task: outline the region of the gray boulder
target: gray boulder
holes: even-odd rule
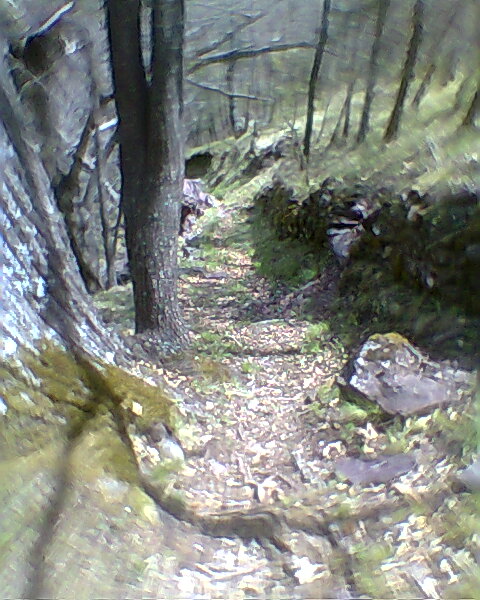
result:
[[[450,363],[435,363],[411,344],[407,339],[396,333],[372,335],[363,345],[339,378],[338,383],[344,395],[354,401],[370,401],[377,404],[388,414],[405,416],[430,412],[437,407],[459,403],[472,388],[473,378],[470,373],[454,368]]]
[[[354,484],[366,485],[373,484],[386,483],[397,477],[406,473],[415,467],[416,463],[414,457],[408,454],[399,454],[395,455],[378,456],[375,460],[364,460],[351,457],[347,457],[337,460],[335,468],[337,473],[345,477]]]

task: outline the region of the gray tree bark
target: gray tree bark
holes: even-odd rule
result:
[[[368,133],[371,107],[374,97],[374,90],[377,78],[378,68],[378,61],[383,33],[385,25],[388,9],[390,4],[390,0],[378,0],[378,10],[375,31],[375,36],[371,51],[364,102],[359,129],[357,136],[357,142],[362,143],[365,139]]]
[[[35,150],[39,143],[34,121],[25,108],[10,79],[6,62],[2,60],[0,67],[0,152],[5,159],[0,170],[1,191],[0,196],[0,260],[3,268],[0,325],[0,357],[22,348],[34,350],[39,342],[50,339],[68,348],[73,348],[103,359],[121,350],[120,342],[106,333],[96,316],[72,251],[64,220],[57,207],[49,179],[40,155]]]
[[[111,93],[109,76],[106,66],[108,56],[105,31],[102,22],[102,13],[97,0],[86,0],[81,5],[70,2],[39,0],[33,4],[25,0],[17,0],[15,9],[10,4],[2,23],[2,32],[8,36],[12,51],[8,58],[14,84],[26,110],[30,113],[39,136],[38,151],[53,187],[58,204],[66,222],[71,245],[88,290],[92,293],[115,283],[114,262],[111,256],[112,244],[111,232],[117,218],[118,204],[106,191],[105,178],[98,178],[100,158],[112,132],[112,127],[103,127],[101,135],[101,148],[94,149],[99,127],[113,120],[112,102],[100,101]],[[113,187],[118,179],[118,171],[115,161],[104,161],[103,171],[108,173],[109,182]],[[9,19],[20,29],[16,32],[7,26]]]

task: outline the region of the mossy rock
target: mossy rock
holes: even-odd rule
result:
[[[406,416],[429,413],[437,407],[458,404],[471,395],[473,380],[470,374],[445,364],[436,363],[411,344],[408,339],[396,332],[390,332],[385,334],[377,334],[370,336],[357,352],[338,379],[339,386],[346,398],[361,405],[367,401],[378,405],[386,414]]]
[[[172,399],[161,387],[148,384],[143,380],[117,367],[107,366],[103,375],[105,384],[124,409],[130,414],[139,428],[148,428],[160,420],[173,430],[178,428],[180,421],[180,415]]]
[[[24,455],[59,440],[68,441],[76,438],[91,421],[105,424],[113,418],[122,421],[117,427],[127,427],[133,421],[138,429],[145,430],[157,422],[163,422],[174,431],[180,423],[179,414],[174,402],[165,390],[158,386],[154,386],[116,366],[97,364],[82,357],[78,357],[50,342],[40,345],[37,352],[22,351],[20,355],[6,360],[0,367],[4,383],[2,398],[5,413],[2,418],[4,426],[0,436],[3,457]],[[105,436],[115,438],[122,433],[117,431],[112,435],[111,424],[105,427]]]

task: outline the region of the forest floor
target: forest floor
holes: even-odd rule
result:
[[[167,364],[166,379],[180,388],[187,406],[191,405],[197,427],[201,429],[202,456],[195,459],[193,471],[189,475],[189,492],[195,500],[217,508],[243,508],[259,502],[267,504],[282,497],[296,495],[322,466],[318,460],[326,434],[312,427],[309,418],[319,390],[331,388],[347,357],[340,342],[329,332],[327,324],[317,325],[297,315],[303,297],[301,292],[295,293],[280,289],[275,291],[269,283],[255,273],[248,245],[239,243],[229,247],[228,241],[245,215],[236,206],[224,211],[211,243],[209,265],[204,271],[183,275],[180,289],[186,316],[194,333],[194,355]],[[323,294],[325,307],[333,299],[335,282],[335,268],[331,274],[303,293]],[[335,401],[329,405],[335,411]]]
[[[198,518],[168,524],[169,514],[161,517],[165,532],[157,534],[160,551],[145,545],[152,579],[144,585],[144,595],[197,598],[419,598],[479,598],[480,576],[477,565],[480,560],[478,497],[452,488],[456,473],[465,466],[466,438],[477,425],[469,410],[439,409],[427,415],[385,420],[342,399],[335,381],[350,356],[332,323],[343,315],[333,314],[339,268],[327,260],[318,277],[301,276],[290,286],[267,277],[269,265],[258,265],[256,233],[250,228],[252,200],[258,190],[278,175],[300,190],[308,188],[305,171],[299,170],[298,156],[264,165],[248,174],[251,139],[218,142],[218,154],[227,157],[214,191],[222,200],[199,221],[198,237],[181,263],[180,296],[193,341],[190,351],[166,362],[156,370],[176,394],[184,422],[176,433],[186,456],[183,465],[167,480],[171,490],[179,493]],[[478,180],[478,157],[474,153],[477,131],[459,131],[457,122],[443,119],[444,107],[452,105],[455,90],[442,88],[418,114],[410,114],[404,125],[405,135],[385,148],[377,134],[360,152],[342,147],[314,154],[308,175],[330,176],[391,186],[400,192],[413,188],[438,194]],[[415,460],[411,470],[383,484],[352,484],[339,472],[338,464],[345,456],[369,460],[404,453]],[[127,333],[132,333],[133,307],[130,285],[99,294],[95,300],[105,318]],[[279,131],[254,141],[259,156],[279,139]],[[284,249],[270,252],[271,262],[282,262]],[[203,527],[202,515],[219,526]],[[410,131],[421,131],[422,144]]]
[[[246,203],[228,202],[219,207],[204,242],[183,265],[180,293],[187,321],[193,333],[193,347],[188,353],[165,363],[158,371],[179,395],[184,424],[178,434],[187,459],[171,484],[199,514],[222,514],[232,522],[231,535],[225,532],[224,549],[209,561],[196,560],[194,569],[183,568],[181,585],[203,597],[319,598],[324,597],[459,597],[473,586],[464,572],[473,571],[472,528],[475,522],[471,500],[452,495],[449,481],[456,465],[447,456],[455,442],[436,443],[445,419],[427,417],[383,424],[372,421],[367,413],[342,404],[334,380],[346,363],[348,353],[328,326],[329,307],[335,296],[337,268],[331,264],[319,279],[296,290],[273,285],[255,272],[247,224]],[[352,486],[336,471],[336,461],[345,456],[372,458],[400,450],[415,453],[416,468],[389,484]],[[107,319],[127,330],[131,325],[132,308],[129,286],[100,295],[98,303]],[[271,545],[261,531],[245,533],[234,526],[235,516],[257,514],[281,515],[280,540]],[[308,296],[315,296],[317,312],[314,322],[301,308]]]

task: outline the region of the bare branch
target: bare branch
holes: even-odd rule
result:
[[[223,37],[207,46],[198,50],[196,53],[196,58],[199,58],[217,49],[224,44],[234,39],[235,35],[250,25],[258,21],[266,15],[266,13],[260,13],[254,16],[246,15],[242,15],[246,20],[242,23],[241,23],[231,31],[225,34]]]
[[[39,27],[35,33],[35,35],[39,35],[45,32],[56,24],[61,18],[65,14],[71,10],[74,6],[74,1],[70,1],[65,4],[59,8],[47,19],[40,24]]]
[[[308,42],[296,42],[298,43],[286,44],[279,44],[271,46],[266,46],[255,49],[236,49],[223,53],[203,58],[191,67],[190,68],[187,73],[190,74],[208,65],[235,61],[240,59],[256,57],[263,54],[270,53],[287,51],[297,49],[306,49],[310,50],[316,48],[315,44]]]
[[[215,92],[227,97],[232,98],[240,98],[259,101],[271,103],[275,101],[271,98],[260,97],[252,95],[239,93],[233,93],[227,92],[217,87],[206,84],[199,83],[189,79],[185,81],[194,86],[208,91]]]

